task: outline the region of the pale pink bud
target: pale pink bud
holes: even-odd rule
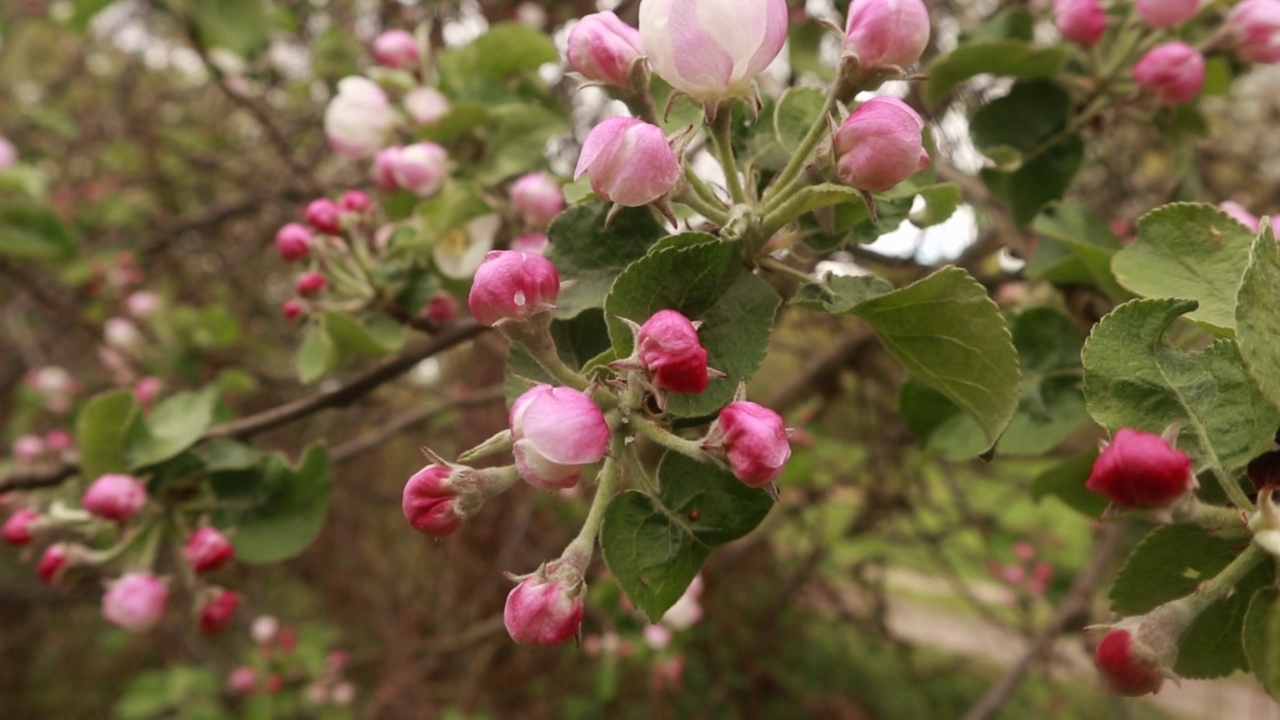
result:
[[[786,0],[646,0],[640,5],[639,28],[643,48],[655,72],[670,85],[699,101],[710,101],[751,94],[752,82],[778,55],[786,39],[788,27]]]
[[[148,291],[135,291],[127,296],[125,302],[129,313],[138,319],[144,320],[155,314],[162,304],[159,296],[155,293]]]
[[[372,178],[377,186],[384,190],[390,191],[399,189],[398,183],[393,172],[401,150],[397,145],[379,150],[374,159],[371,172]]]
[[[324,129],[330,145],[338,154],[353,158],[361,158],[370,156],[381,147],[395,120],[394,113],[383,90],[375,83],[363,77],[353,76],[342,79],[338,84],[338,94],[329,102],[324,115]]]
[[[892,97],[877,96],[861,104],[848,116],[835,133],[834,142],[837,175],[845,183],[857,189],[872,192],[887,191],[917,172],[929,166],[930,157],[923,147],[923,119],[902,101]]]
[[[664,614],[661,619],[663,625],[674,630],[685,630],[698,623],[703,618],[703,610],[699,600],[704,588],[704,583],[699,573],[693,580],[679,599]]]
[[[429,142],[422,142],[400,148],[398,152],[391,156],[390,171],[397,187],[407,190],[421,197],[428,197],[438,192],[448,178],[448,157],[444,148],[437,144]]]
[[[451,107],[447,98],[435,88],[427,87],[415,87],[406,93],[402,101],[405,111],[414,122],[420,125],[432,125],[438,122],[449,113]]]
[[[198,573],[203,573],[216,569],[231,560],[235,554],[233,546],[223,534],[213,527],[204,526],[199,528],[189,537],[182,550],[182,554],[190,566]]]
[[[238,596],[233,592],[224,588],[218,588],[204,603],[200,609],[198,623],[201,632],[208,635],[212,635],[218,633],[228,625],[233,617],[239,601]]]
[[[148,573],[130,573],[113,582],[102,599],[102,613],[106,620],[124,629],[134,632],[144,631],[155,625],[163,615],[167,603],[169,591],[167,585],[163,581]]]
[[[369,210],[372,206],[372,200],[366,193],[356,190],[348,190],[343,192],[340,201],[341,208],[346,212],[357,213],[363,213]]]
[[[322,273],[315,271],[309,271],[298,276],[295,282],[295,292],[302,297],[308,297],[322,291],[327,285],[327,280]]]
[[[1122,427],[1094,462],[1086,487],[1122,508],[1129,509],[1167,506],[1195,488],[1191,459],[1187,454],[1173,448],[1161,436]]]
[[[234,669],[228,676],[227,684],[233,691],[242,695],[249,695],[255,690],[257,682],[257,676],[255,671],[251,668],[247,666],[241,666]]]
[[[576,635],[580,626],[583,614],[583,585],[580,571],[574,578],[564,579],[540,570],[522,580],[508,595],[504,609],[504,623],[509,634],[516,643],[547,645],[557,645]]]
[[[25,545],[31,542],[34,538],[33,526],[40,517],[39,513],[30,509],[21,509],[12,514],[0,529],[0,537],[9,544],[17,546]]]
[[[457,493],[450,485],[449,480],[453,470],[445,465],[429,464],[411,476],[405,486],[402,496],[402,510],[405,518],[412,527],[428,535],[443,536],[451,534],[460,528],[463,519],[457,514],[454,503]]]
[[[127,352],[138,349],[143,341],[143,335],[137,326],[130,320],[119,317],[113,317],[106,320],[104,324],[104,340],[107,345],[118,350]]]
[[[309,203],[304,211],[304,218],[309,225],[320,232],[336,235],[342,233],[342,207],[336,202],[327,198],[319,198]]]
[[[74,449],[74,438],[69,431],[62,429],[55,429],[48,432],[44,437],[44,443],[47,451],[56,455],[60,455]]]
[[[160,378],[153,376],[145,376],[137,381],[132,388],[135,398],[141,406],[145,408],[150,406],[159,394],[163,387],[163,382]]]
[[[490,251],[476,271],[468,299],[469,308],[477,321],[486,326],[495,326],[505,321],[522,321],[537,313],[546,311],[554,307],[560,288],[560,279],[555,267],[550,261],[540,255],[511,251]]]
[[[331,693],[331,699],[334,704],[340,706],[345,706],[349,705],[354,701],[356,692],[355,687],[351,682],[346,681],[342,681],[334,684]]]
[[[749,487],[761,487],[775,481],[791,454],[784,421],[776,412],[750,401],[737,401],[723,408],[703,444],[703,448],[727,460],[734,475]]]
[[[511,249],[516,252],[531,253],[540,255],[544,254],[549,244],[549,238],[545,233],[537,232],[523,234],[517,237],[511,242]]]
[[[853,0],[849,5],[844,43],[844,52],[857,57],[861,67],[883,67],[890,66],[906,69],[918,61],[927,45],[931,31],[929,14],[922,0]]]
[[[513,184],[510,194],[512,203],[526,225],[539,229],[547,227],[556,216],[565,208],[566,202],[559,185],[544,172],[535,172],[524,175]]]
[[[1257,63],[1272,63],[1280,61],[1280,0],[1245,0],[1232,8],[1228,16],[1225,27],[1235,52],[1245,61]]]
[[[1254,215],[1241,205],[1233,201],[1225,201],[1219,205],[1219,209],[1229,216],[1247,227],[1253,232],[1257,233],[1260,225],[1260,218]]]
[[[674,188],[680,177],[680,163],[661,129],[656,126],[633,118],[616,117],[604,121],[592,129],[585,141],[574,174],[575,181],[586,173],[596,194],[619,205],[631,207],[643,206],[664,196]]]
[[[52,584],[58,579],[70,560],[70,554],[66,543],[55,543],[45,548],[38,565],[37,573],[42,582],[46,584]]]
[[[136,515],[147,502],[147,491],[145,485],[130,475],[112,473],[103,475],[93,482],[81,499],[82,508],[96,516],[117,521],[124,521]]]
[[[0,136],[0,171],[9,169],[17,163],[18,159],[18,154],[16,149],[11,142],[2,136]]]
[[[63,368],[56,366],[46,366],[34,371],[29,377],[29,383],[40,392],[46,394],[72,394],[78,391],[79,383]]]
[[[1135,8],[1139,16],[1149,25],[1153,27],[1167,27],[1187,22],[1197,14],[1201,0],[1136,0]]]
[[[551,492],[575,486],[583,467],[599,461],[604,455],[609,441],[609,429],[602,412],[586,395],[572,388],[537,385],[519,397],[512,406],[510,417],[514,457],[521,477],[534,486]]]
[[[265,645],[274,641],[279,633],[280,625],[277,619],[271,616],[260,616],[252,622],[250,629],[251,638],[260,645]]]
[[[1053,16],[1055,24],[1065,39],[1087,47],[1096,44],[1104,33],[1106,25],[1106,14],[1098,0],[1053,0]]]
[[[12,445],[12,454],[15,461],[20,464],[31,464],[37,462],[44,454],[46,450],[45,442],[38,435],[28,434],[17,437]]]
[[[382,33],[375,38],[372,44],[373,53],[378,63],[387,67],[405,70],[416,70],[421,62],[421,52],[416,38],[410,33],[402,29],[392,29]]]
[[[281,306],[281,311],[286,320],[293,322],[305,313],[305,309],[300,301],[294,299],[290,299],[283,302]]]
[[[1032,543],[1025,541],[1019,541],[1013,545],[1013,555],[1024,562],[1034,559],[1037,552],[1035,547]]]
[[[310,244],[312,233],[310,229],[299,223],[288,223],[280,228],[275,235],[275,245],[278,252],[284,261],[292,261],[306,257],[310,251]]]
[[[651,648],[655,650],[662,650],[668,647],[671,643],[673,639],[673,635],[672,630],[661,624],[649,624],[644,627],[642,631],[642,636],[646,644]]]
[[[1196,49],[1184,43],[1175,41],[1158,46],[1144,55],[1133,68],[1133,76],[1138,85],[1155,95],[1158,104],[1168,106],[1180,104],[1190,101],[1200,92],[1205,80],[1205,58]]]
[[[605,11],[584,16],[568,34],[566,56],[571,67],[589,80],[620,86],[630,86],[632,70],[635,64],[643,60],[644,54],[639,31],[620,20],[613,12]]]
[[[641,326],[636,336],[636,355],[651,377],[655,388],[671,392],[697,394],[705,391],[709,380],[706,351],[701,344],[696,329],[690,320],[677,311],[668,309],[657,312]]]

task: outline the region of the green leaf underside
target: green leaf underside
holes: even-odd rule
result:
[[[1280,595],[1276,588],[1264,588],[1253,594],[1244,622],[1242,637],[1245,653],[1251,670],[1266,691],[1274,698],[1280,699],[1280,614],[1277,599]]]
[[[1264,395],[1275,407],[1280,408],[1280,247],[1273,238],[1273,229],[1267,229],[1254,240],[1248,265],[1238,292],[1235,313],[1238,346],[1247,367]]]
[[[613,498],[607,507],[601,534],[601,544],[607,565],[633,604],[654,623],[676,602],[696,575],[713,548],[744,536],[757,526],[771,509],[773,502],[764,490],[748,488],[728,472],[669,452],[658,467],[658,478],[661,488],[657,499],[637,490],[623,492]]]
[[[295,368],[300,382],[304,384],[311,383],[335,369],[340,359],[340,354],[331,336],[321,321],[310,325],[297,352],[295,360]]]
[[[886,281],[873,275],[853,276],[837,276],[828,274],[821,283],[811,283],[800,288],[788,303],[808,309],[838,314],[848,313],[858,304],[866,300],[893,291],[893,286]]]
[[[1065,61],[1068,51],[1063,45],[1039,48],[1028,42],[1017,40],[989,40],[964,44],[949,53],[935,58],[926,69],[927,80],[924,86],[925,99],[931,106],[940,103],[957,84],[977,75],[986,73],[1024,78],[1047,78],[1055,75]]]
[[[146,418],[139,417],[130,428],[125,445],[125,457],[129,468],[139,468],[154,465],[174,457],[196,443],[212,422],[219,395],[216,386],[199,392],[178,393],[159,402]]]
[[[92,398],[81,410],[76,421],[76,445],[80,454],[81,475],[90,482],[107,473],[125,471],[127,467],[125,456],[125,438],[131,426],[140,413],[140,409],[132,392],[126,388],[101,394]]]
[[[547,256],[555,265],[563,281],[573,281],[572,285],[562,289],[557,301],[556,316],[567,320],[589,308],[601,308],[613,282],[629,264],[643,257],[653,243],[663,236],[664,231],[648,208],[628,208],[617,213],[607,228],[604,221],[609,211],[609,203],[595,201],[571,207],[559,215],[552,223],[548,231],[549,243]]]
[[[221,510],[215,516],[215,525],[235,529],[230,535],[238,559],[248,563],[261,564],[279,562],[299,554],[314,538],[322,527],[329,503],[333,482],[327,451],[323,446],[315,445],[307,450],[296,467],[290,467],[283,456],[276,454],[266,456],[254,471],[229,473],[220,484],[215,477],[215,484],[220,496],[231,496],[250,505],[249,509]]]

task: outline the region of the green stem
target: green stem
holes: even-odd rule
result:
[[[822,109],[791,157],[788,163],[766,190],[762,198],[766,211],[776,202],[780,202],[779,197],[784,198],[793,191],[791,186],[807,163],[812,152],[823,138],[828,126],[827,119],[838,103],[835,90],[835,84],[833,84]]]
[[[673,200],[689,207],[718,225],[723,227],[728,221],[728,214],[722,207],[708,203],[694,190],[686,190]]]
[[[663,447],[686,456],[697,461],[705,463],[711,462],[710,458],[701,448],[698,442],[681,438],[647,419],[639,416],[634,416],[629,419],[633,427],[641,434]]]
[[[727,215],[727,206],[695,171],[688,162],[683,162],[683,175],[693,193],[701,200],[708,205],[719,208],[719,213]]]
[[[758,264],[762,267],[776,273],[790,278],[803,285],[811,284],[817,282],[809,275],[801,271],[771,257],[766,257],[759,259]]]
[[[1221,467],[1215,456],[1211,469],[1216,480],[1222,488],[1228,499],[1242,511],[1252,511],[1254,506],[1238,483]]]
[[[762,232],[765,237],[771,237],[780,229],[788,223],[815,208],[807,207],[813,195],[823,192],[831,192],[815,186],[808,186],[793,192],[785,192],[777,196],[774,202],[765,204],[764,217],[761,223]],[[803,183],[799,177],[793,185],[799,186]],[[830,205],[835,203],[826,203]]]
[[[562,555],[562,559],[584,570],[589,563],[597,541],[607,505],[616,492],[620,475],[617,466],[618,458],[626,451],[624,435],[615,431],[612,435],[610,443],[610,452],[598,477],[596,491],[586,519],[576,538],[571,542]]]
[[[727,103],[720,106],[717,110],[715,120],[711,122],[708,129],[712,139],[715,156],[723,168],[728,189],[734,202],[740,204],[747,204],[749,200],[742,182],[733,152],[731,135],[732,125],[732,106]]]
[[[1247,522],[1240,509],[1200,503],[1197,499],[1185,517],[1174,517],[1175,521],[1183,521],[1195,523],[1216,537],[1227,538],[1248,538],[1251,534]]]
[[[489,468],[479,471],[485,474],[485,481],[482,492],[483,500],[487,501],[509,490],[521,480],[516,464],[494,468]]]
[[[1229,595],[1245,577],[1265,558],[1269,556],[1267,551],[1255,544],[1251,544],[1216,576],[1199,587],[1195,593],[1182,599],[1196,615]]]
[[[587,379],[567,366],[558,355],[555,344],[549,330],[549,317],[545,323],[535,318],[527,321],[507,323],[499,326],[503,333],[512,341],[522,345],[534,360],[556,380],[570,387],[585,392],[589,385]]]

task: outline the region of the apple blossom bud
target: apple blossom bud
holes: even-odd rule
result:
[[[639,28],[642,45],[654,71],[671,86],[698,101],[713,101],[750,95],[752,82],[778,55],[786,39],[788,27],[786,0],[646,0],[640,5]]]
[[[1160,436],[1127,428],[1120,428],[1095,461],[1085,487],[1120,507],[1126,509],[1161,507],[1169,505],[1196,488],[1191,459],[1187,454],[1173,448]]]
[[[534,315],[554,308],[560,287],[559,275],[554,265],[541,255],[511,251],[490,251],[476,271],[468,299],[469,308],[477,321],[486,326],[496,326],[504,322],[523,322]]]
[[[407,92],[404,97],[402,103],[407,114],[416,123],[420,125],[432,125],[437,123],[449,113],[451,108],[449,101],[444,95],[434,88],[428,87],[415,87]]]
[[[125,300],[126,307],[131,315],[140,320],[144,320],[154,315],[161,305],[161,299],[156,293],[145,291],[135,291],[127,296]]]
[[[459,529],[463,520],[456,511],[454,500],[458,494],[449,484],[452,468],[437,464],[429,464],[411,476],[405,486],[402,497],[402,508],[404,516],[411,526],[427,535],[442,536],[451,534]]]
[[[1137,696],[1157,692],[1165,677],[1172,676],[1171,670],[1177,658],[1179,637],[1198,614],[1186,602],[1174,601],[1157,607],[1145,615],[1126,618],[1110,626],[1109,631],[1098,644],[1095,654],[1095,664],[1103,675],[1112,691],[1125,696]]]
[[[62,429],[55,429],[48,432],[44,437],[44,444],[47,451],[55,455],[60,455],[74,450],[75,445],[73,436],[69,431]]]
[[[249,695],[255,690],[257,683],[257,676],[255,671],[251,668],[247,666],[240,666],[233,670],[228,676],[227,682],[228,686],[235,692],[242,695]]]
[[[663,650],[669,646],[673,639],[673,635],[672,630],[661,624],[649,624],[644,627],[642,631],[642,636],[646,644],[651,648],[655,650]]]
[[[1053,16],[1055,24],[1065,39],[1087,47],[1095,45],[1100,39],[1106,29],[1106,14],[1098,0],[1053,0]]]
[[[1190,45],[1175,41],[1158,46],[1145,54],[1133,68],[1133,76],[1138,85],[1155,95],[1157,104],[1168,106],[1180,104],[1190,101],[1200,92],[1205,80],[1205,60],[1202,54]]]
[[[309,297],[323,290],[327,285],[327,279],[322,273],[315,271],[309,271],[297,277],[295,284],[295,292],[302,297]]]
[[[929,166],[930,157],[923,147],[924,120],[901,100],[886,96],[877,96],[859,105],[844,121],[834,135],[833,142],[837,174],[841,181],[857,189],[870,192],[881,192],[889,190],[913,174]]]
[[[13,145],[7,138],[0,136],[0,171],[9,169],[17,163],[18,159],[18,154],[16,149]]]
[[[56,366],[46,366],[33,371],[26,380],[38,391],[44,394],[73,394],[79,390],[79,383],[63,368]]]
[[[922,0],[853,0],[849,5],[844,43],[844,53],[857,58],[860,68],[885,67],[908,68],[919,60],[928,43],[931,31],[929,14]]]
[[[283,302],[281,306],[281,311],[286,320],[292,322],[302,316],[306,312],[303,306],[298,300],[290,299]]]
[[[290,626],[286,625],[281,627],[276,642],[277,646],[284,652],[291,652],[297,647],[297,632]]]
[[[21,509],[12,514],[0,529],[0,537],[9,544],[17,546],[26,545],[34,539],[33,525],[40,519],[39,513],[30,509]]]
[[[391,176],[397,187],[411,192],[420,197],[428,197],[438,192],[448,178],[448,157],[444,148],[432,142],[421,142],[401,148],[396,152],[388,157],[390,161],[389,167]]]
[[[54,584],[68,565],[70,558],[69,548],[66,543],[55,543],[45,548],[38,565],[37,573],[42,582],[46,584]]]
[[[1232,8],[1227,18],[1225,26],[1231,45],[1239,57],[1245,61],[1257,63],[1272,63],[1280,61],[1280,0],[1245,0]]]
[[[703,618],[703,610],[699,601],[704,589],[704,582],[700,574],[695,576],[679,599],[664,614],[661,619],[661,624],[674,630],[685,630],[698,623]]]
[[[124,629],[134,632],[144,631],[155,625],[164,613],[168,598],[169,591],[165,582],[148,573],[139,572],[125,575],[113,583],[103,597],[102,604],[102,614],[106,620]]]
[[[546,564],[536,572],[523,578],[509,594],[504,607],[504,623],[509,634],[518,644],[557,645],[576,635],[582,621],[585,584],[580,570],[563,561],[554,561]]]
[[[394,175],[394,167],[397,161],[401,148],[397,146],[380,149],[375,156],[371,171],[373,182],[380,188],[387,191],[399,190],[399,187]]]
[[[251,638],[259,645],[266,645],[274,641],[279,633],[280,625],[277,619],[271,616],[260,616],[252,622],[250,629]]]
[[[189,537],[182,550],[183,556],[196,573],[205,573],[220,567],[233,558],[235,553],[233,546],[223,534],[213,527],[205,526],[199,528]]]
[[[109,347],[126,352],[137,350],[143,344],[143,335],[137,326],[130,320],[119,317],[113,317],[106,320],[104,324],[104,341]]]
[[[655,388],[671,392],[697,394],[703,392],[708,384],[707,352],[701,345],[696,329],[690,320],[676,310],[661,310],[653,315],[641,326],[636,336],[636,356],[650,375]]]
[[[573,28],[568,35],[566,53],[569,64],[576,71],[590,80],[622,87],[630,86],[633,69],[636,64],[643,61],[644,55],[639,31],[623,22],[613,12],[605,11],[584,16]]]
[[[560,187],[546,173],[535,172],[524,175],[514,183],[511,189],[511,201],[526,225],[538,229],[544,229],[565,208],[566,202]]]
[[[572,388],[537,385],[519,397],[512,406],[510,420],[513,444],[512,450],[520,476],[534,486],[550,492],[575,486],[583,467],[598,461],[604,456],[609,440],[609,429],[601,410],[584,394]]]
[[[136,400],[142,407],[146,408],[151,405],[159,394],[163,386],[163,382],[158,377],[152,376],[146,376],[141,378],[134,384],[132,389]]]
[[[791,454],[784,421],[776,412],[750,401],[737,401],[723,408],[702,444],[703,449],[727,461],[734,476],[750,487],[761,487],[773,482],[781,472]]]
[[[404,70],[416,70],[421,61],[421,54],[417,40],[411,33],[402,29],[392,29],[382,33],[375,38],[372,44],[373,53],[378,63],[387,67]]]
[[[271,694],[279,693],[283,689],[284,683],[283,677],[277,673],[272,673],[266,677],[263,683],[263,688],[266,693]]]
[[[370,156],[381,147],[395,120],[394,113],[382,88],[367,78],[352,76],[338,81],[338,92],[326,108],[324,116],[324,129],[330,145],[338,154],[353,158],[361,158]]]
[[[218,588],[204,603],[201,607],[199,613],[198,625],[202,633],[209,635],[217,634],[228,625],[233,617],[239,601],[238,596],[233,592],[224,588]]]
[[[292,261],[306,257],[309,253],[312,234],[310,229],[299,223],[288,223],[280,228],[275,235],[275,245],[278,252],[284,261]]]
[[[601,197],[622,206],[637,207],[654,202],[671,191],[680,179],[680,163],[660,127],[633,118],[615,117],[604,121],[592,129],[585,140],[574,174],[575,181],[585,174],[590,178],[593,191]]]
[[[342,234],[342,207],[336,202],[327,198],[319,198],[309,203],[304,211],[304,218],[309,225],[318,231],[334,235]]]
[[[14,460],[19,464],[32,464],[40,460],[46,450],[45,442],[38,435],[26,434],[15,439],[11,449]]]
[[[511,242],[511,249],[518,252],[531,253],[540,255],[544,254],[549,244],[549,238],[545,233],[537,232],[520,235]]]
[[[1153,27],[1167,27],[1182,24],[1192,19],[1198,12],[1202,0],[1136,0],[1135,7],[1137,13],[1145,23]]]
[[[356,190],[348,190],[343,192],[340,201],[341,208],[346,212],[357,213],[363,213],[369,210],[372,206],[372,200],[366,193]]]
[[[331,693],[332,702],[336,705],[341,706],[346,706],[351,704],[355,698],[355,686],[350,682],[346,681],[342,681],[334,684]]]
[[[95,516],[122,522],[135,516],[147,502],[147,489],[143,483],[129,475],[112,473],[102,475],[92,483],[81,499],[82,508]]]

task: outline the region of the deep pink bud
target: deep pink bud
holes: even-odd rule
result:
[[[2,136],[0,136],[0,170],[7,170],[18,162],[18,154],[16,149],[11,142]]]
[[[560,279],[555,266],[541,255],[511,251],[491,251],[476,271],[468,299],[469,309],[478,322],[487,326],[494,326],[505,321],[522,321],[534,314],[554,307],[560,288]]]
[[[81,505],[89,513],[103,518],[122,522],[136,515],[147,502],[147,490],[143,483],[129,475],[112,473],[103,475],[93,482],[82,498]]]
[[[427,535],[442,536],[451,534],[459,529],[463,520],[456,512],[454,500],[458,493],[448,484],[453,469],[443,465],[431,464],[414,473],[406,484],[402,496],[402,508],[404,516],[411,526]]]
[[[651,375],[654,386],[660,390],[695,394],[703,392],[708,384],[707,352],[701,345],[696,329],[690,320],[675,310],[660,310],[641,326],[636,338],[636,355]]]
[[[415,87],[406,93],[402,101],[405,111],[413,121],[420,125],[431,125],[437,123],[450,112],[451,107],[447,97],[434,88],[428,87]]]
[[[585,394],[571,388],[537,385],[519,397],[512,406],[510,417],[514,457],[521,477],[536,487],[550,492],[575,486],[583,467],[598,461],[604,456],[609,441],[609,430],[602,412]]]
[[[556,216],[565,208],[566,202],[560,187],[545,172],[535,172],[524,175],[514,183],[511,189],[511,201],[526,225],[539,229],[547,227]]]
[[[380,167],[375,168],[375,181],[382,171],[381,164],[385,162],[396,187],[412,192],[421,197],[427,197],[433,195],[441,189],[448,177],[448,154],[442,146],[429,142],[421,142],[401,148],[384,156],[381,152],[376,160]]]
[[[517,237],[511,242],[511,248],[513,251],[537,254],[541,255],[544,254],[549,244],[549,238],[545,233],[537,232],[523,234]]]
[[[1053,0],[1053,14],[1054,22],[1065,39],[1084,46],[1091,46],[1097,43],[1105,31],[1106,23],[1106,14],[1098,0]]]
[[[321,232],[336,235],[342,233],[342,207],[336,202],[327,198],[319,198],[308,204],[304,211],[304,218],[312,227]]]
[[[458,302],[452,295],[444,290],[436,293],[422,310],[421,316],[438,324],[445,324],[453,322],[458,316]]]
[[[28,509],[21,509],[12,514],[6,521],[0,531],[0,535],[7,543],[17,546],[26,545],[34,539],[33,524],[41,517],[36,511]]]
[[[753,81],[778,55],[786,39],[788,27],[786,0],[646,0],[640,5],[639,28],[642,45],[654,71],[671,86],[699,101],[711,101],[750,94]]]
[[[1245,0],[1232,8],[1228,16],[1225,27],[1232,46],[1239,57],[1248,62],[1261,63],[1272,63],[1280,61],[1280,0]]]
[[[620,20],[613,12],[605,11],[584,16],[569,33],[566,53],[569,64],[574,70],[593,81],[625,87],[629,85],[633,66],[645,58],[639,31]]]
[[[762,487],[774,481],[781,472],[791,453],[784,421],[776,412],[753,402],[737,401],[723,408],[703,444],[703,448],[726,459],[734,476],[750,487]]]
[[[297,277],[295,284],[295,290],[297,294],[304,297],[308,297],[322,291],[327,285],[327,280],[322,273],[315,271],[309,271]]]
[[[922,0],[854,0],[849,4],[843,52],[856,56],[861,67],[877,67],[894,66],[905,69],[916,63],[927,46],[931,31],[929,14]]]
[[[902,101],[892,97],[876,96],[858,106],[844,121],[834,135],[834,148],[837,175],[845,183],[857,189],[872,192],[887,191],[930,164],[930,157],[923,147],[924,120]]]
[[[233,558],[235,553],[232,544],[223,534],[213,527],[204,526],[197,529],[188,539],[183,548],[182,553],[186,560],[197,573],[204,573],[220,567]]]
[[[288,223],[280,228],[275,236],[275,242],[276,248],[282,258],[287,261],[291,261],[306,257],[309,253],[312,234],[310,229],[299,223]]]
[[[44,444],[47,451],[56,455],[60,455],[74,449],[74,438],[69,431],[62,429],[55,429],[48,432],[44,437]]]
[[[377,36],[372,43],[372,47],[375,58],[379,64],[396,69],[409,70],[416,70],[421,62],[421,54],[416,38],[410,33],[402,29],[393,29],[384,32]]]
[[[163,383],[158,377],[152,376],[146,376],[137,380],[132,389],[135,397],[139,404],[145,408],[150,406],[158,395],[163,387]]]
[[[219,588],[211,595],[200,608],[198,624],[202,633],[209,635],[216,634],[226,627],[230,622],[238,605],[238,596],[233,592],[224,588]]]
[[[45,548],[38,565],[37,573],[43,583],[52,584],[57,580],[61,573],[68,564],[70,557],[66,543],[55,543]]]
[[[1133,68],[1133,76],[1138,85],[1155,95],[1158,104],[1168,106],[1180,104],[1190,101],[1200,92],[1205,80],[1205,59],[1196,49],[1184,43],[1175,41],[1158,46],[1144,55]]]
[[[340,205],[344,211],[356,213],[362,213],[368,210],[372,207],[372,200],[366,193],[356,190],[348,190],[344,191],[340,199]]]
[[[157,623],[165,611],[169,592],[167,585],[161,580],[148,573],[132,573],[124,576],[113,583],[104,595],[102,602],[102,613],[106,620],[124,629],[134,632],[145,631]]]
[[[263,688],[266,693],[271,694],[279,693],[283,689],[284,683],[283,677],[277,673],[272,673],[266,677],[263,683]]]
[[[302,304],[298,300],[290,299],[283,302],[281,307],[281,311],[285,319],[292,322],[303,315],[305,310]]]
[[[1187,454],[1173,448],[1161,436],[1121,427],[1095,461],[1086,487],[1120,507],[1127,509],[1166,506],[1195,488],[1191,459]]]
[[[14,460],[20,464],[31,464],[39,460],[46,450],[45,443],[39,436],[30,434],[20,436],[13,442],[12,453]]]
[[[543,569],[522,580],[508,595],[504,609],[504,623],[509,634],[516,643],[547,645],[556,645],[564,642],[577,634],[583,615],[583,585],[580,580],[581,574],[577,574],[576,581],[550,577]]]
[[[575,181],[586,173],[596,194],[619,205],[630,207],[642,206],[657,200],[671,191],[680,178],[680,163],[660,127],[632,118],[616,117],[604,121],[592,129],[584,143],[574,174]]]
[[[242,695],[249,695],[255,690],[257,682],[257,676],[255,671],[251,667],[245,666],[240,666],[235,669],[229,674],[227,682],[228,686],[235,692]]]
[[[1156,692],[1162,684],[1164,677],[1159,664],[1155,659],[1136,651],[1132,634],[1128,628],[1113,628],[1096,647],[1095,660],[1096,664],[1112,691],[1125,696],[1138,696]]]
[[[1147,24],[1153,27],[1167,27],[1184,23],[1193,18],[1198,12],[1201,0],[1136,0],[1135,7],[1138,14]]]

